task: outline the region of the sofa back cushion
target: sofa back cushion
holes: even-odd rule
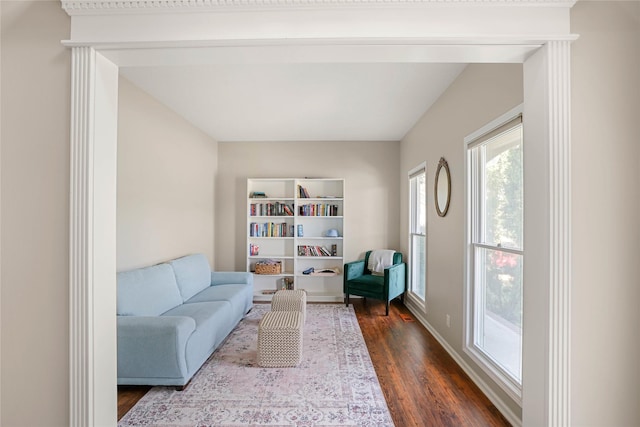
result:
[[[173,268],[178,287],[182,296],[183,301],[186,301],[204,289],[211,285],[211,270],[207,259],[204,254],[195,254],[169,261]]]
[[[117,314],[132,316],[157,316],[183,303],[171,266],[166,263],[148,267],[117,273]]]

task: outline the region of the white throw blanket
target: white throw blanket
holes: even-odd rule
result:
[[[393,256],[396,252],[393,250],[373,250],[370,254],[368,261],[368,269],[375,275],[384,276],[384,269],[393,265]]]

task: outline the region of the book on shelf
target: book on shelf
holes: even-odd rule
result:
[[[251,243],[249,246],[249,252],[250,256],[258,256],[259,254],[259,246]]]
[[[298,256],[332,256],[330,251],[326,248],[322,246],[304,245],[298,245]]]
[[[252,198],[266,198],[267,196],[264,192],[260,191],[255,191],[251,192],[249,197]]]
[[[251,222],[249,226],[249,237],[293,237],[293,225],[290,225],[285,222],[279,223],[268,222],[266,223],[261,223]]]
[[[294,210],[293,205],[290,206],[283,202],[274,202],[270,203],[252,203],[250,206],[250,216],[293,216],[293,212]]]
[[[310,204],[300,205],[297,213],[301,216],[338,216],[339,209],[338,205],[332,204],[328,204],[321,203],[317,204]]]
[[[307,190],[307,189],[300,185],[298,185],[299,195],[300,198],[310,198],[310,196]]]

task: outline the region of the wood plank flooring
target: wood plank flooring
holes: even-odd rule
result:
[[[420,426],[510,426],[508,422],[429,332],[423,327],[400,301],[393,300],[388,317],[384,315],[385,307],[383,302],[368,299],[364,303],[361,299],[354,302],[356,314],[375,369],[395,425],[399,427]]]
[[[394,422],[397,427],[426,426],[510,426],[508,422],[431,335],[398,300],[392,302],[389,316],[384,316],[384,303],[370,299],[365,302],[356,298],[353,303],[360,326]],[[118,391],[118,420],[122,417],[151,387],[119,386]]]

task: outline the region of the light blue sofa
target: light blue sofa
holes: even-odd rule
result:
[[[118,385],[157,385],[184,386],[251,308],[253,303],[253,274],[237,272],[212,272],[204,254],[195,254],[154,266],[117,273],[117,327]]]

